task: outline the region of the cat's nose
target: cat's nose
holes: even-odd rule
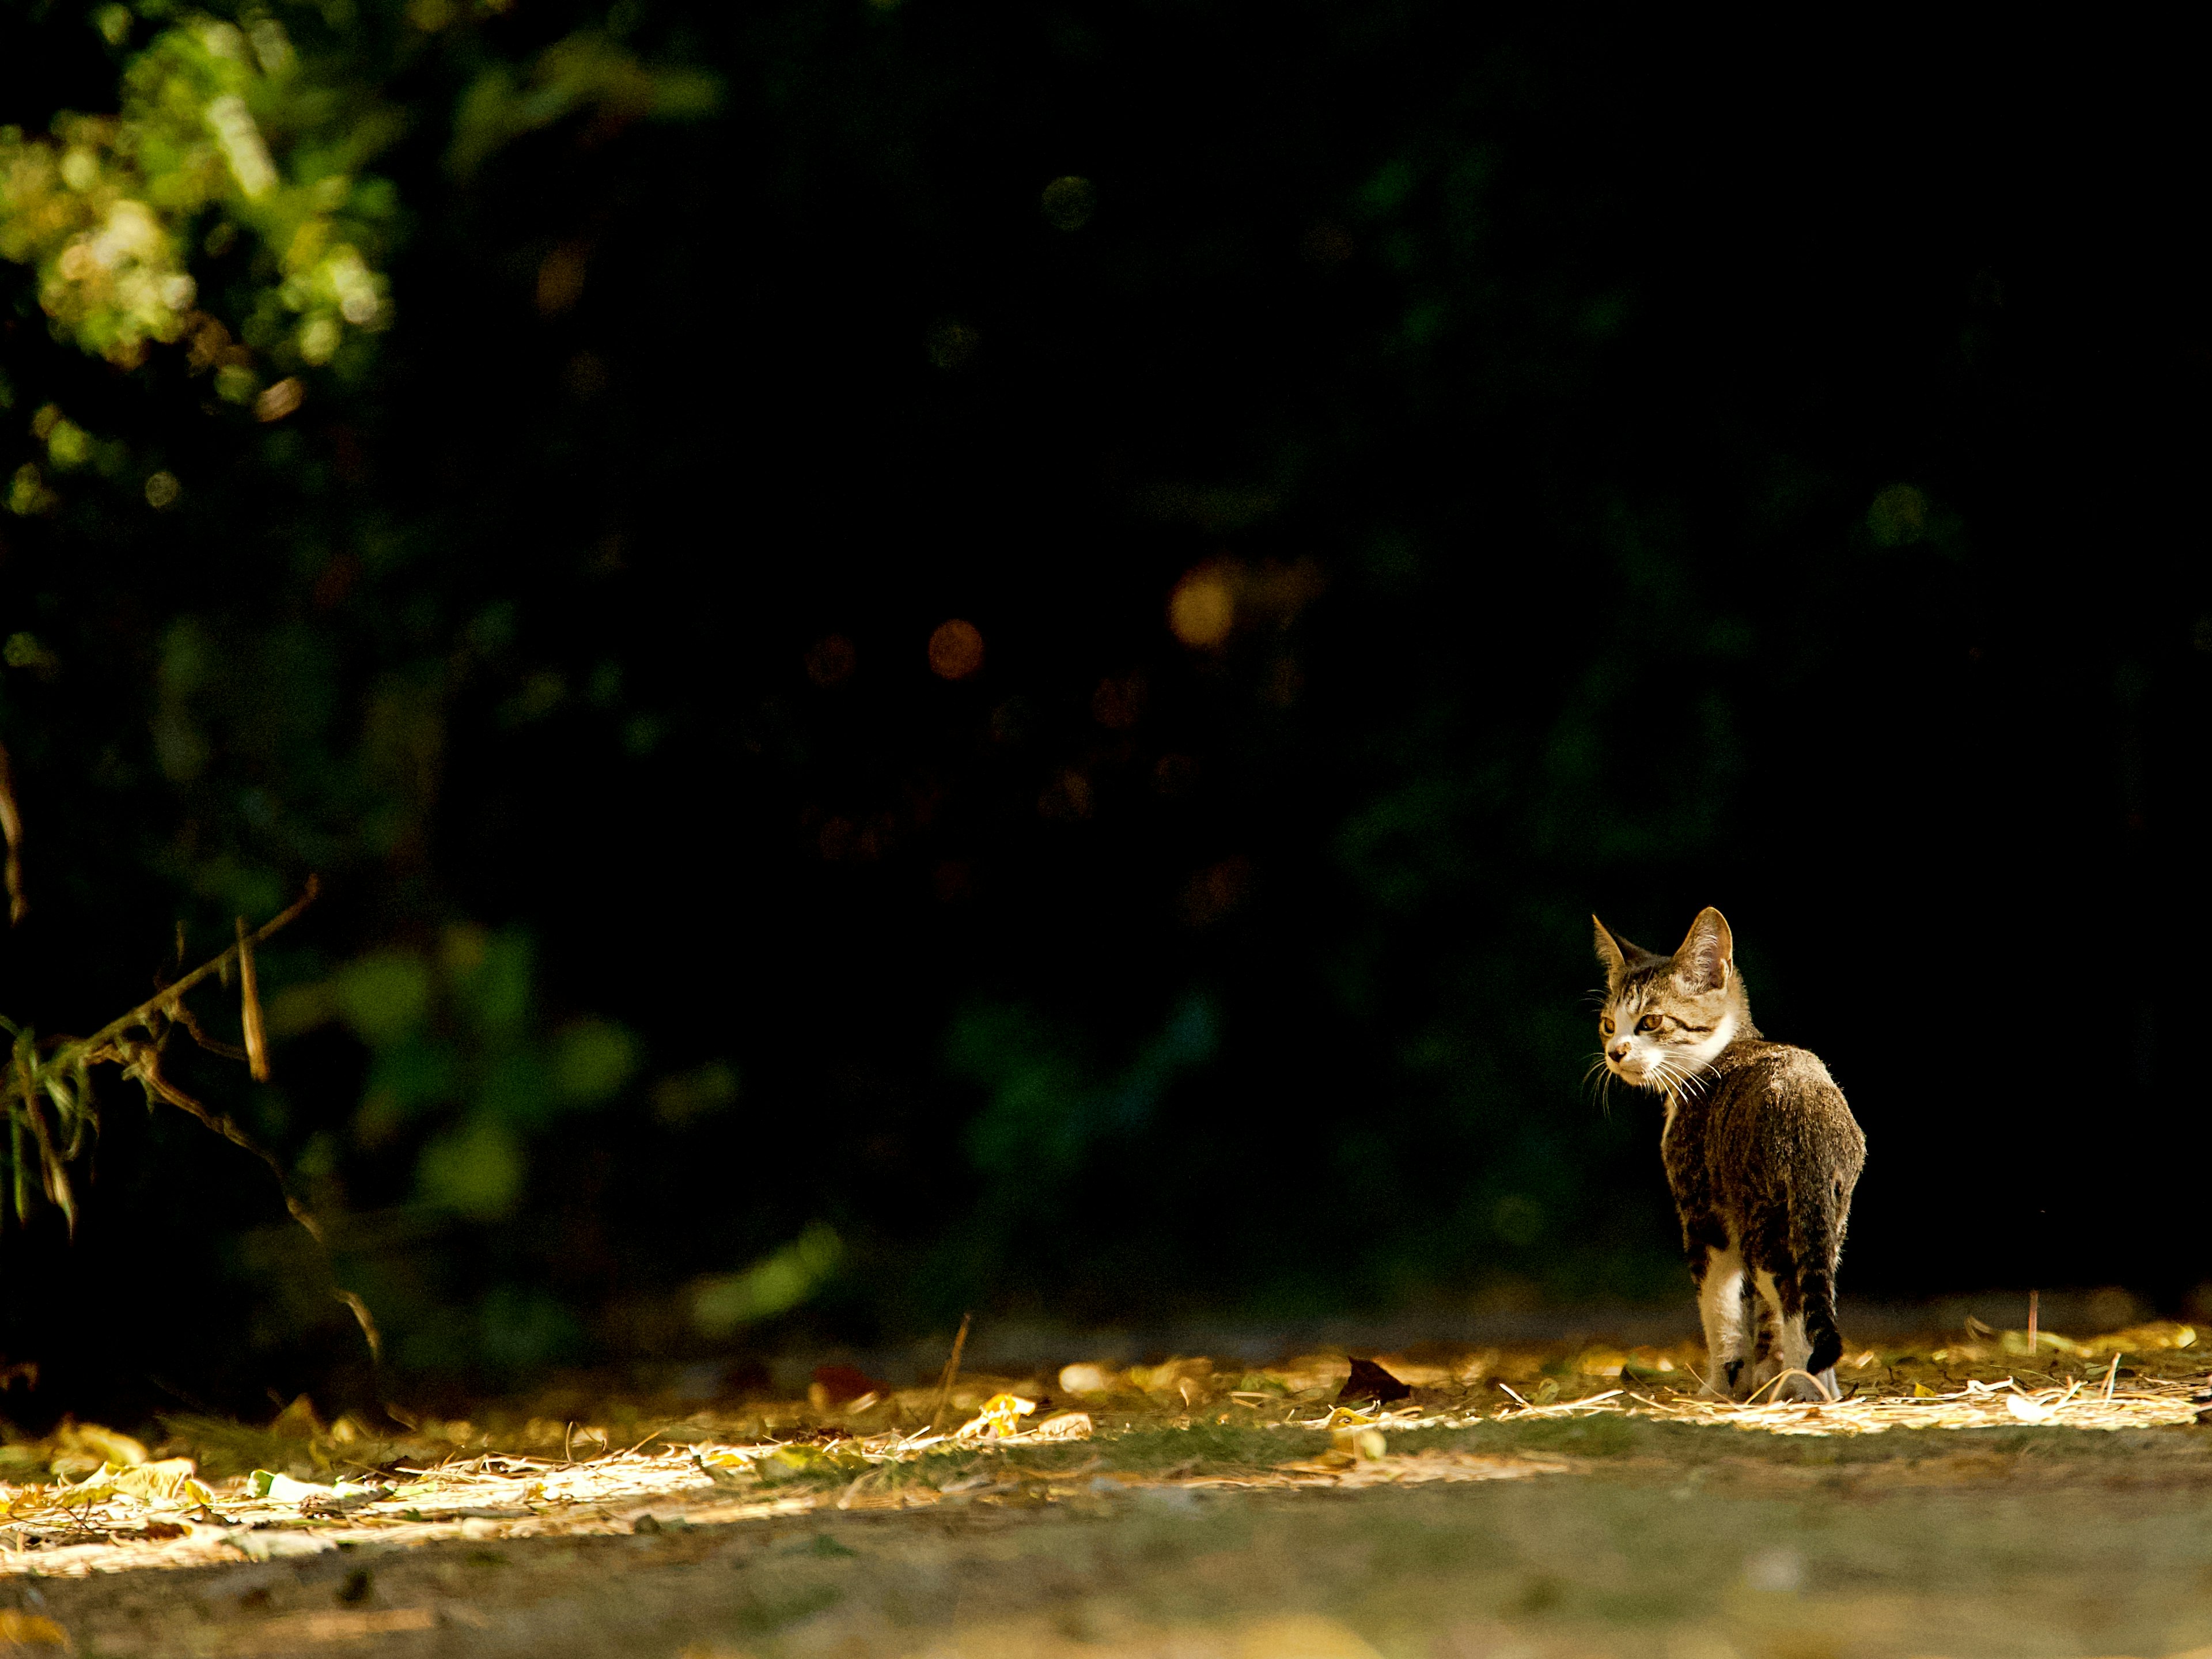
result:
[[[1626,1058],[1630,1051],[1630,1044],[1625,1041],[1620,1041],[1610,1046],[1607,1050],[1608,1057],[1616,1063]]]

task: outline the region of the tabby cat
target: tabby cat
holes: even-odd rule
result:
[[[1601,1022],[1604,1065],[1613,1075],[1665,1097],[1662,1152],[1697,1287],[1709,1358],[1708,1395],[1836,1399],[1834,1366],[1843,1349],[1834,1312],[1835,1279],[1852,1193],[1864,1160],[1864,1139],[1838,1087],[1811,1052],[1765,1040],[1753,1023],[1726,919],[1708,906],[1672,957],[1644,951],[1595,922],[1595,946],[1608,975]]]

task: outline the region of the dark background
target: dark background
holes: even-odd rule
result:
[[[2158,51],[1978,39],[1770,40],[1467,26],[1446,6],[662,4],[279,10],[312,72],[406,116],[374,167],[398,191],[386,252],[398,319],[272,425],[210,398],[170,348],[125,373],[50,337],[30,270],[0,264],[0,473],[40,455],[26,422],[49,399],[127,458],[0,524],[0,631],[27,635],[0,689],[33,911],[0,948],[0,1009],[43,1031],[87,1030],[145,994],[181,920],[199,954],[319,873],[326,896],[264,958],[279,1042],[273,1086],[215,1060],[178,1063],[268,1143],[332,1222],[336,1271],[385,1324],[390,1374],[374,1385],[329,1278],[252,1161],[114,1080],[75,1243],[47,1209],[0,1237],[0,1346],[41,1366],[40,1410],[526,1386],[566,1365],[747,1356],[947,1331],[963,1310],[1073,1325],[1407,1315],[1456,1332],[1496,1308],[1686,1297],[1647,1097],[1594,1097],[1589,913],[1661,949],[1708,902],[1728,913],[1762,1027],[1826,1059],[1870,1139],[1844,1279],[1861,1296],[2118,1283],[2179,1309],[2212,1271],[2196,1200],[2208,1145],[2197,953],[2212,622],[2199,494],[2208,356],[2195,125]],[[459,168],[452,135],[469,88],[580,32],[715,82],[712,114],[657,122],[580,107]],[[148,7],[118,47],[57,3],[0,18],[0,121],[116,107],[118,71],[170,17]],[[690,1318],[689,1289],[827,1229],[842,1243],[794,1308],[720,1332]],[[557,1108],[563,1042],[626,1032],[629,1082]],[[1180,641],[1168,605],[1193,571],[1233,593],[1235,629],[1218,647]],[[981,630],[984,666],[957,683],[931,673],[931,632],[954,617]],[[204,294],[253,280],[242,255],[201,262]],[[185,483],[165,513],[139,487],[157,465]]]

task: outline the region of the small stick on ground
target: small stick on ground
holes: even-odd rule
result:
[[[2031,1358],[2036,1353],[2038,1343],[2039,1314],[2039,1292],[2032,1288],[2029,1297],[2029,1308],[2027,1330],[2028,1348]]]
[[[2108,1401],[2112,1399],[2117,1376],[2117,1372],[2122,1355],[2117,1348],[2113,1354],[2103,1389],[2103,1398]]]
[[[929,1431],[934,1432],[947,1406],[960,1368],[964,1346],[972,1320],[972,1311],[964,1314],[954,1340],[929,1421]]]

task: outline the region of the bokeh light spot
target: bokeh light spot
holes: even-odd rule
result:
[[[1045,187],[1041,200],[1042,211],[1048,222],[1061,231],[1070,232],[1081,228],[1091,218],[1096,208],[1096,191],[1088,179],[1072,175],[1056,179]]]
[[[569,361],[563,373],[563,378],[568,392],[580,401],[588,401],[605,392],[611,379],[607,363],[599,354],[587,349],[575,354]]]
[[[971,623],[956,617],[939,625],[931,635],[928,644],[928,659],[932,672],[949,681],[966,680],[979,672],[984,662],[984,642],[981,633]]]
[[[823,638],[807,651],[805,660],[805,672],[815,684],[826,688],[841,684],[851,677],[857,665],[857,653],[852,640],[842,635],[833,634]]]
[[[1186,884],[1180,896],[1180,909],[1187,925],[1204,927],[1223,918],[1243,903],[1252,885],[1253,866],[1249,858],[1238,854],[1194,873]]]
[[[1111,731],[1127,731],[1135,727],[1143,713],[1147,686],[1142,674],[1133,673],[1123,678],[1108,678],[1101,681],[1092,696],[1091,707],[1095,720]]]
[[[296,377],[287,377],[263,390],[255,398],[253,408],[257,418],[264,422],[272,422],[284,419],[300,408],[304,399],[304,386]]]
[[[174,504],[181,494],[181,484],[173,474],[165,470],[155,471],[147,478],[144,487],[145,498],[149,505],[158,510],[166,508]]]
[[[1235,623],[1235,593],[1226,572],[1216,566],[1202,566],[1188,573],[1176,586],[1169,604],[1169,623],[1176,638],[1188,646],[1202,648],[1217,647],[1226,641]]]
[[[980,344],[981,333],[972,325],[956,320],[945,320],[930,329],[927,342],[927,356],[933,365],[941,369],[955,369],[963,367],[973,359]]]
[[[547,255],[538,267],[535,287],[535,303],[541,314],[550,317],[564,313],[574,306],[584,289],[586,264],[586,250],[581,244],[563,244]]]
[[[1091,817],[1094,809],[1094,789],[1089,778],[1079,769],[1066,769],[1057,774],[1041,793],[1037,810],[1042,817],[1054,822],[1073,822]]]
[[[1341,227],[1329,222],[1318,222],[1310,228],[1301,241],[1301,254],[1310,263],[1324,266],[1337,265],[1352,256],[1355,247],[1350,237]]]
[[[1893,547],[1917,542],[1926,535],[1929,504],[1921,489],[1904,483],[1884,488],[1875,498],[1869,509],[1867,521],[1869,532],[1878,546]]]

